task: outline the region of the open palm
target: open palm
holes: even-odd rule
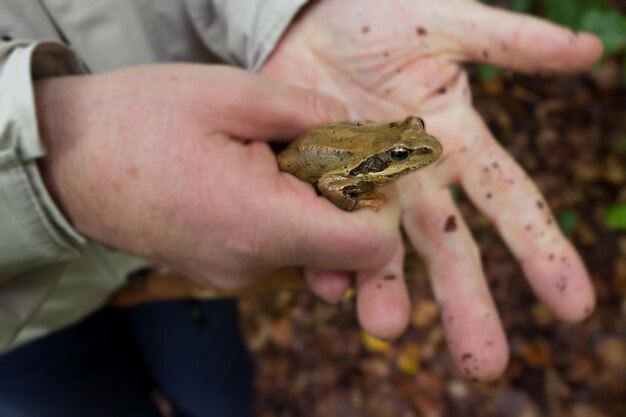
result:
[[[354,119],[397,119],[416,113],[425,119],[428,130],[442,142],[445,154],[436,164],[402,179],[399,184],[403,226],[412,243],[425,262],[440,307],[450,349],[459,368],[470,378],[491,379],[499,375],[507,361],[509,349],[483,273],[478,248],[448,191],[449,184],[459,184],[480,210],[491,219],[522,266],[534,291],[561,318],[573,321],[586,317],[594,307],[593,291],[585,268],[573,247],[561,234],[543,198],[532,181],[495,140],[471,104],[471,96],[463,61],[482,61],[524,72],[550,74],[584,70],[602,53],[599,41],[591,35],[574,33],[538,19],[490,8],[472,0],[398,0],[383,2],[375,0],[321,0],[307,7],[285,35],[261,71],[269,77],[321,91],[348,103]],[[382,336],[393,336],[407,324],[406,291],[402,280],[388,281],[388,270],[401,271],[402,251],[399,244],[398,254],[388,267],[357,279],[359,295],[359,315],[365,328]],[[317,281],[310,279],[314,289],[323,296],[334,298],[349,282],[348,274],[315,270]]]

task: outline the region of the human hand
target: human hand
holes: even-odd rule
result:
[[[195,65],[160,65],[130,69],[97,75],[45,79],[36,84],[36,95],[40,128],[49,153],[39,162],[43,177],[55,200],[78,231],[91,239],[165,265],[203,283],[231,289],[244,285],[282,265],[303,265],[327,268],[371,269],[387,262],[393,254],[400,209],[391,207],[380,216],[368,211],[345,213],[317,195],[309,186],[278,170],[275,156],[265,141],[291,139],[310,126],[346,118],[345,108],[337,102],[312,91],[284,85],[232,68]]]
[[[580,71],[590,66],[601,55],[601,45],[594,36],[570,31],[538,19],[491,8],[470,0],[397,0],[383,3],[372,0],[325,0],[315,2],[304,10],[283,38],[263,68],[262,73],[276,79],[319,90],[349,103],[353,117],[360,119],[397,119],[410,115],[420,115],[425,119],[427,128],[444,145],[444,155],[436,164],[399,180],[403,212],[402,222],[408,237],[425,262],[440,309],[449,348],[460,370],[468,377],[486,380],[498,377],[508,361],[508,349],[503,329],[486,283],[478,249],[448,190],[448,184],[459,184],[480,210],[491,219],[521,265],[536,294],[563,320],[578,321],[589,315],[595,304],[593,292],[586,270],[574,248],[561,234],[543,198],[532,181],[495,140],[472,105],[466,73],[461,64],[466,61],[485,62],[523,72],[548,74]],[[377,335],[387,336],[397,334],[408,323],[408,315],[397,312],[395,298],[400,292],[388,295],[384,286],[377,294],[386,303],[377,305],[376,311],[360,307],[359,314],[364,327],[378,329]],[[318,293],[333,299],[350,284],[347,274],[316,270],[317,282],[309,272],[309,280]],[[401,254],[397,254],[389,268],[401,271]],[[384,282],[384,274],[368,278],[373,282]]]

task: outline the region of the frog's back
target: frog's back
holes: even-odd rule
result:
[[[354,132],[348,129],[342,129],[341,124],[332,129],[326,126],[315,128],[301,136],[277,156],[280,170],[291,173],[302,180],[315,184],[324,174],[334,171],[340,171],[348,169],[349,163],[354,157],[353,141],[354,137]]]

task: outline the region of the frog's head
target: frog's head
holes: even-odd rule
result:
[[[440,143],[432,136],[426,132],[424,122],[421,118],[409,117],[402,123],[393,122],[389,124],[387,132],[379,137],[373,145],[372,153],[349,172],[351,176],[359,176],[365,181],[376,183],[384,183],[389,182],[401,175],[429,165],[438,159],[442,153],[443,149]]]

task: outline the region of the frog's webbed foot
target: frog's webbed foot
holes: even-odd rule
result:
[[[364,182],[356,182],[352,179],[337,175],[332,175],[320,179],[317,184],[317,188],[321,194],[338,207],[346,211],[350,211],[366,207],[376,210],[387,201],[384,196],[374,192],[375,187],[372,183]]]

